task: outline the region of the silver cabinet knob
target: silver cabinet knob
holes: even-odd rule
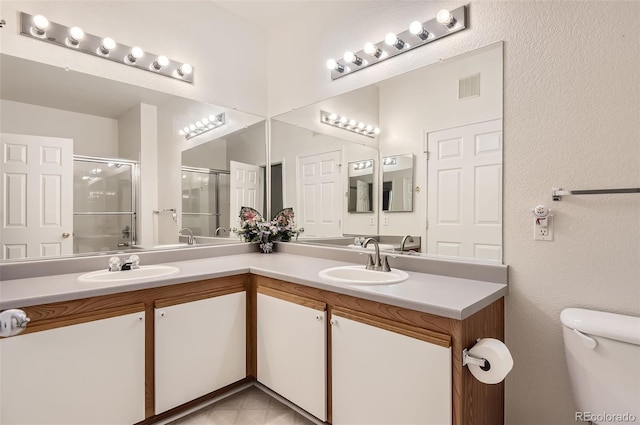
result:
[[[323,315],[319,313],[316,316],[316,320],[321,321],[323,320]]]
[[[332,319],[334,318],[330,319],[330,324],[333,326],[337,325],[337,323],[336,319]]]
[[[0,336],[5,337],[13,336],[18,334],[24,330],[30,320],[24,311],[19,309],[10,309],[0,312]]]

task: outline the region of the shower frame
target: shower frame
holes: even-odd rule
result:
[[[211,213],[187,213],[182,208],[182,215],[201,216],[215,216],[215,228],[220,227],[220,218],[222,214],[220,211],[220,181],[219,176],[222,174],[230,175],[230,171],[206,168],[193,167],[187,166],[181,166],[181,172],[189,172],[202,174],[206,174],[209,176],[215,176],[215,185],[216,189],[214,194],[215,212]]]

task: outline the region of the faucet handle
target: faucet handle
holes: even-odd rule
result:
[[[386,272],[390,272],[391,270],[391,269],[388,262],[388,256],[384,256],[383,258],[382,256],[382,262],[381,271]],[[392,257],[395,258],[397,257]]]
[[[131,267],[134,268],[139,268],[139,265],[140,259],[138,255],[133,254],[128,258],[127,262],[131,263]]]
[[[121,262],[119,257],[114,256],[109,259],[109,264],[108,262],[109,267],[109,271],[120,271],[121,269]]]

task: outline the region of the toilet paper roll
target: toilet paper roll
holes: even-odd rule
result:
[[[494,384],[502,382],[513,366],[513,359],[509,350],[505,344],[499,340],[492,338],[485,338],[480,340],[467,352],[472,356],[486,359],[490,364],[489,371],[482,370],[480,366],[472,364],[468,364],[469,369],[475,378],[484,383],[489,384]]]

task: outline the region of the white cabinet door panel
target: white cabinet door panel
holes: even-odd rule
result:
[[[258,381],[323,421],[326,419],[326,312],[259,293],[257,303]]]
[[[331,328],[332,344],[332,400],[334,425],[437,425],[450,424],[452,419],[451,349],[341,317],[334,314]]]
[[[144,420],[145,414],[145,337],[144,311],[105,319],[7,338],[0,340],[0,424],[5,425],[23,424],[62,425],[118,424],[129,425]]]
[[[246,377],[246,292],[236,293],[155,309],[155,409],[156,415],[242,379]]]

